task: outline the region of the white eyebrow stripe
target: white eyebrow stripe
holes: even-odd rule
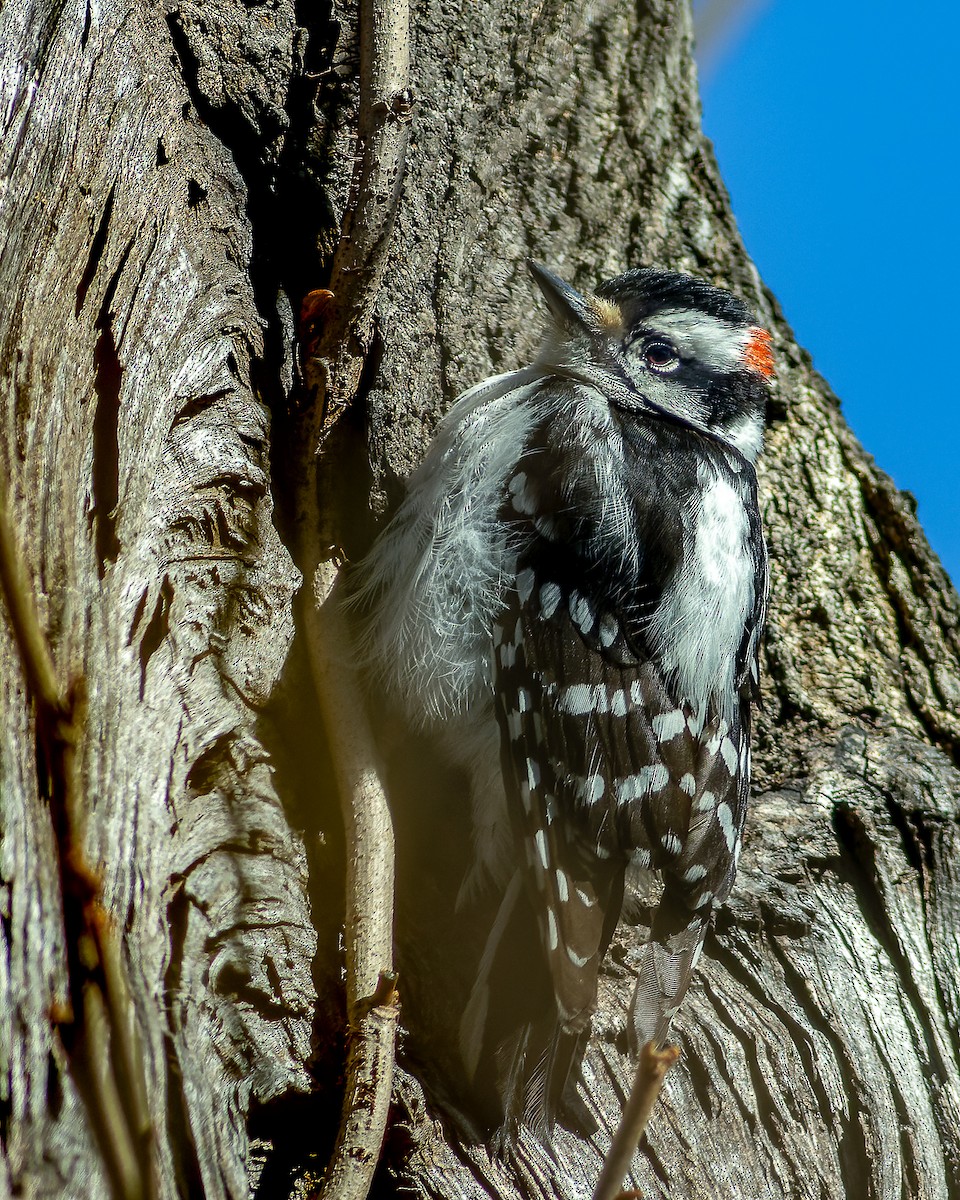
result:
[[[691,357],[711,367],[724,372],[743,366],[743,355],[749,336],[749,327],[740,326],[697,310],[663,309],[654,313],[642,322],[653,333],[661,333],[675,342],[683,357]]]

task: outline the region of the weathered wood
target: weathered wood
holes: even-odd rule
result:
[[[144,1055],[164,1198],[200,1189],[210,1198],[247,1193],[246,1114],[251,1102],[306,1085],[314,1000],[311,967],[315,938],[305,895],[305,851],[283,815],[256,723],[284,662],[293,632],[291,600],[298,579],[271,521],[268,416],[251,383],[251,364],[262,352],[261,321],[250,282],[251,235],[242,180],[229,154],[198,115],[160,10],[70,3],[50,8],[14,3],[3,6],[0,286],[1,453],[11,510],[62,681],[81,673],[88,689],[87,735],[80,750],[87,855],[103,872],[105,900],[125,936],[125,955]],[[3,919],[0,923],[0,1179],[25,1196],[103,1197],[106,1188],[49,1020],[51,1004],[64,999],[63,944],[49,819],[35,777],[32,716],[6,620],[0,622]]]
[[[163,1195],[247,1196],[250,1186],[246,1118],[251,1106],[307,1088],[312,1039],[321,1045],[315,1083],[336,1094],[342,865],[327,769],[296,659],[271,727],[260,718],[288,657],[297,577],[273,524],[271,487],[287,513],[296,453],[293,313],[307,290],[325,286],[354,171],[357,18],[351,3],[308,11],[281,0],[250,8],[235,0],[145,9],[7,1],[0,16],[0,468],[60,677],[82,671],[90,692],[89,736],[82,757],[89,857],[102,863],[108,902],[121,927],[151,1092]],[[533,255],[584,286],[641,261],[694,271],[741,293],[773,331],[779,367],[761,479],[774,578],[753,806],[738,884],[707,944],[700,973],[676,1024],[683,1057],[669,1075],[633,1174],[648,1197],[960,1198],[960,604],[916,524],[912,506],[862,453],[744,252],[699,117],[687,8],[679,0],[526,6],[482,0],[459,10],[427,0],[415,9],[408,171],[362,383],[363,419],[342,421],[334,456],[343,495],[334,523],[349,554],[361,553],[457,391],[485,374],[519,364],[538,338],[539,318],[523,260]],[[427,762],[418,741],[393,772],[400,851],[398,941],[406,1033],[381,1186],[442,1198],[589,1196],[632,1072],[621,1038],[632,928],[624,923],[610,956],[585,1074],[599,1133],[588,1143],[561,1132],[555,1162],[525,1138],[511,1168],[460,1142],[440,1103],[458,1107],[454,1034],[475,927],[454,909],[468,823],[455,781]],[[35,774],[32,716],[6,623],[0,628],[0,1194],[103,1196],[99,1167],[47,1016],[63,992],[63,946],[51,831]],[[289,1120],[290,1102],[259,1114],[268,1159],[259,1196],[283,1194],[276,1158],[316,1173],[335,1127],[337,1103],[322,1108],[330,1128]]]

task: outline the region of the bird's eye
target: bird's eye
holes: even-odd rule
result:
[[[681,364],[678,351],[670,342],[660,339],[649,341],[644,347],[643,352],[644,361],[652,370],[665,373],[673,371]]]

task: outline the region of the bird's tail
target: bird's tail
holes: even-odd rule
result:
[[[508,1156],[517,1139],[521,1124],[527,1127],[546,1148],[550,1149],[555,1125],[558,1119],[566,1126],[586,1136],[594,1132],[596,1127],[577,1091],[576,1085],[583,1055],[590,1032],[589,1019],[580,1030],[566,1029],[557,1018],[549,1016],[521,1027],[499,1050],[497,1057],[505,1117],[494,1138],[494,1151],[502,1157]]]
[[[485,1113],[484,1121],[492,1137],[494,1152],[508,1155],[516,1140],[522,1123],[547,1147],[557,1118],[570,1127],[589,1135],[595,1128],[575,1090],[579,1067],[590,1029],[590,1014],[586,1013],[574,1023],[561,1021],[533,914],[523,911],[529,904],[519,869],[506,887],[480,961],[476,978],[459,1026],[461,1052],[476,1109]]]
[[[685,918],[689,923],[676,930],[665,929],[658,913],[649,940],[640,950],[636,958],[637,972],[636,985],[631,1003],[629,1029],[631,1048],[636,1052],[650,1040],[660,1047],[666,1044],[671,1022],[685,994],[700,954],[709,921],[709,914],[691,914],[687,911]]]

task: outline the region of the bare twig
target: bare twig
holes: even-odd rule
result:
[[[37,617],[10,524],[5,491],[0,490],[0,588],[7,606],[11,629],[19,651],[25,675],[37,706],[61,719],[67,714],[49,647]]]
[[[4,496],[0,491],[0,586],[35,711],[41,789],[46,796],[56,845],[66,947],[68,1004],[55,1006],[52,1017],[59,1030],[72,1077],[83,1102],[114,1200],[151,1200],[157,1193],[145,1075],[135,1030],[135,1019],[113,925],[100,900],[100,879],[85,861],[82,847],[80,797],[76,757],[83,724],[84,702],[82,680],[64,692],[59,682],[50,649],[33,602],[33,595],[15,543]]]
[[[637,1070],[631,1090],[594,1193],[593,1200],[614,1200],[621,1195],[621,1187],[639,1143],[667,1072],[679,1056],[679,1048],[672,1045],[660,1051],[653,1042],[649,1042],[640,1049]]]
[[[319,341],[310,348],[303,368],[308,389],[317,394],[308,446],[310,453],[318,453],[327,434],[357,394],[364,359],[370,344],[375,303],[383,281],[392,229],[402,186],[412,101],[409,85],[409,0],[361,0],[359,13],[360,67],[360,100],[357,131],[358,151],[350,196],[328,286],[330,300]]]
[[[380,1152],[392,1088],[393,1055],[399,1011],[396,974],[381,974],[375,995],[356,1007],[359,1015],[350,1022],[350,1040],[346,1070],[347,1090],[337,1142],[319,1197],[324,1200],[334,1197],[352,1200],[360,1200],[366,1195]]]
[[[305,616],[313,674],[332,751],[345,826],[347,850],[346,958],[349,1037],[346,1090],[338,1139],[321,1195],[327,1200],[364,1200],[381,1150],[391,1093],[398,1008],[392,973],[394,869],[393,829],[385,794],[376,769],[373,742],[349,647],[349,632],[336,600],[336,564],[331,559],[317,566]]]
[[[349,631],[336,603],[337,568],[331,552],[331,512],[336,500],[336,477],[321,456],[331,430],[357,394],[364,358],[370,346],[375,302],[383,281],[391,233],[402,184],[411,104],[409,89],[409,0],[361,0],[359,16],[360,70],[359,147],[351,193],[328,287],[313,294],[312,315],[320,320],[306,348],[303,379],[314,400],[304,437],[307,458],[300,485],[301,562],[310,590],[304,616],[311,667],[334,762],[347,839],[346,961],[349,1043],[345,1100],[337,1143],[322,1191],[324,1200],[364,1200],[382,1148],[391,1093],[398,1008],[394,989],[385,1001],[377,995],[384,979],[392,979],[394,852],[392,824],[350,649]]]

